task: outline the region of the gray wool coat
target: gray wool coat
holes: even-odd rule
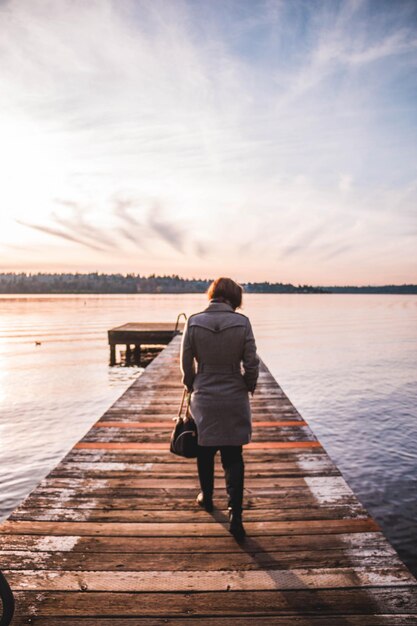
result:
[[[251,413],[248,393],[255,390],[259,372],[259,359],[257,355],[255,341],[250,321],[245,315],[238,313],[227,303],[210,301],[209,306],[203,311],[189,317],[183,333],[181,348],[181,367],[184,384],[191,393],[190,409],[197,426],[199,446],[234,446],[246,444],[251,440],[252,429],[251,422]]]

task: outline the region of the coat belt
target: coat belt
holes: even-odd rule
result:
[[[198,362],[198,373],[202,372],[213,373],[225,373],[240,372],[240,364],[218,365],[214,365]]]

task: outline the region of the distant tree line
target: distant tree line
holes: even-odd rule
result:
[[[137,293],[136,278],[134,275],[108,274],[90,273],[86,274],[58,273],[51,274],[47,273],[2,273],[0,276],[0,293],[29,293],[33,294],[42,293],[54,293],[56,294],[65,293]]]
[[[330,286],[322,288],[328,292],[333,293],[365,294],[417,294],[417,285],[413,284],[401,284],[403,285],[365,286]]]
[[[310,285],[301,285],[295,286],[290,283],[271,283],[267,281],[263,282],[251,283],[251,282],[243,284],[246,293],[326,293],[325,288],[309,286]]]
[[[166,275],[160,276],[153,274],[146,277],[139,274],[105,274],[93,272],[95,273],[0,273],[0,293],[26,293],[30,294],[53,293],[57,294],[68,293],[82,294],[95,293],[204,293],[208,288],[212,279],[194,278],[190,279],[182,278],[177,275]],[[289,284],[264,282],[256,283],[249,282],[243,285],[246,292],[253,293],[311,293],[323,292],[323,289],[305,285],[296,286]]]
[[[204,293],[210,284],[212,279],[193,278],[188,280],[177,275],[155,275],[143,276],[135,274],[73,273],[21,273],[0,273],[0,294],[61,294],[70,293],[74,294],[139,293]],[[249,293],[380,293],[403,294],[417,294],[417,285],[363,286],[365,287],[349,286],[314,287],[309,285],[300,285],[296,286],[290,283],[273,283],[267,281],[242,283],[245,291]]]

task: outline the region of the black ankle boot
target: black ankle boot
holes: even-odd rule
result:
[[[242,513],[239,511],[234,511],[231,509],[229,509],[229,520],[230,524],[229,527],[229,531],[235,538],[235,539],[239,541],[244,539],[246,535],[246,532],[243,525],[242,520]]]
[[[200,492],[197,496],[196,501],[198,504],[208,512],[212,512],[213,508],[213,502],[211,497],[205,496],[204,496],[203,492]]]

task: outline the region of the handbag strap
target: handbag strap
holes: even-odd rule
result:
[[[184,389],[180,406],[177,417],[177,419],[183,419],[182,417],[182,413],[185,400],[186,396],[187,396],[185,419],[187,419],[191,417],[190,410],[190,394],[185,387]]]
[[[190,405],[191,397],[191,393],[187,392],[187,396],[186,411],[185,418],[187,419],[191,419]]]

